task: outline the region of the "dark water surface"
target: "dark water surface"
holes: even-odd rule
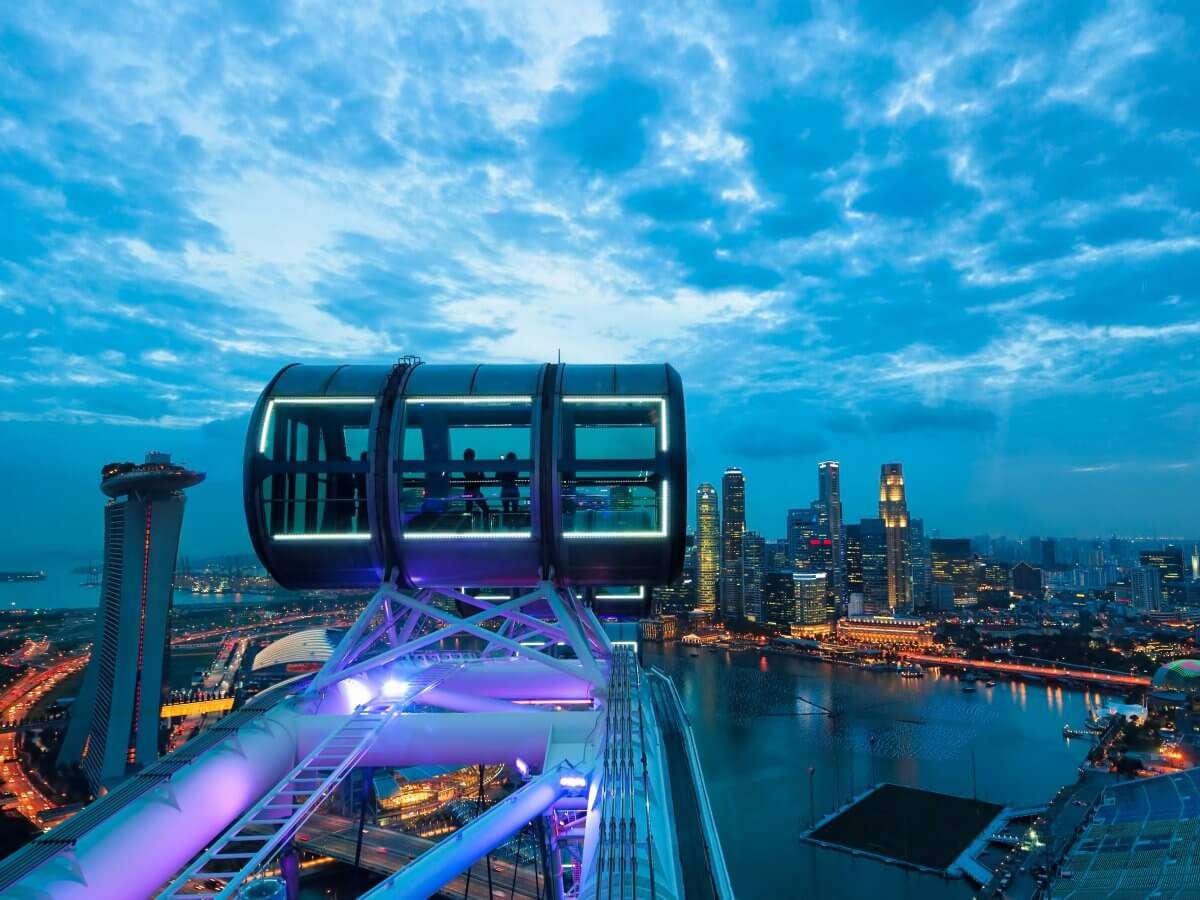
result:
[[[1074,781],[1089,744],[1062,739],[1063,724],[1081,725],[1088,705],[1099,703],[1102,695],[1023,681],[999,681],[993,689],[980,682],[976,693],[963,693],[959,678],[930,671],[924,679],[913,679],[759,652],[692,651],[680,644],[646,645],[642,653],[645,666],[658,666],[674,678],[692,722],[713,807],[736,894],[741,899],[785,897],[856,898],[966,898],[973,895],[968,883],[918,873],[799,842],[798,833],[810,818],[809,766],[815,767],[812,802],[818,819],[832,808],[836,798],[866,789],[872,778],[887,781],[968,797],[973,796],[972,753],[978,799],[1004,804],[1029,805],[1047,802],[1063,784]],[[921,822],[897,822],[897,828],[921,828]]]

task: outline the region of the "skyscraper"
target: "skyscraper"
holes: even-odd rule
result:
[[[1169,607],[1177,607],[1184,604],[1185,596],[1185,573],[1182,549],[1174,545],[1168,545],[1160,550],[1149,550],[1140,552],[1140,562],[1142,566],[1153,566],[1159,570],[1163,600]]]
[[[902,465],[898,463],[888,463],[881,466],[879,501],[879,511],[885,527],[887,550],[887,576],[888,608],[893,612],[911,607],[911,577],[908,538],[908,514]]]
[[[702,483],[697,487],[696,538],[697,572],[696,581],[697,609],[709,615],[716,613],[719,587],[721,546],[720,542],[717,494],[715,487],[709,483]]]
[[[763,592],[763,615],[762,624],[784,631],[788,630],[795,619],[795,584],[793,572],[770,572],[764,577]]]
[[[731,467],[725,470],[722,480],[722,511],[721,566],[719,616],[725,619],[739,619],[745,616],[744,594],[743,540],[745,535],[745,476],[739,468]]]
[[[831,618],[829,595],[828,577],[826,572],[802,572],[794,574],[796,612],[794,621],[799,626],[819,626],[828,624]]]
[[[831,541],[833,563],[832,578],[833,594],[839,598],[843,597],[846,592],[845,583],[845,556],[843,542],[843,514],[840,490],[840,463],[836,461],[826,461],[818,464],[818,501],[823,508],[828,519],[828,537]]]
[[[954,606],[974,605],[978,598],[977,574],[970,539],[935,538],[931,542],[932,578],[934,584],[943,584],[952,586]]]
[[[807,548],[809,539],[815,535],[815,529],[811,507],[789,509],[787,513],[786,526],[786,540],[788,551],[789,567],[797,569],[807,568]]]
[[[766,568],[766,544],[764,538],[756,532],[746,532],[743,541],[743,570],[744,614],[746,618],[756,622],[761,621],[762,613],[762,592],[763,578]]]
[[[846,591],[848,596],[858,594],[861,598],[865,597],[865,591],[863,569],[863,553],[861,533],[861,527],[857,525],[846,525],[845,530],[844,555]]]
[[[100,488],[110,499],[104,508],[105,530],[101,597],[94,643],[80,694],[73,707],[59,758],[60,766],[81,763],[93,791],[110,787],[129,772],[155,762],[160,751],[160,708],[168,677],[168,629],[179,538],[185,503],[184,490],[202,481],[205,475],[172,464],[168,454],[148,453],[144,464],[116,463],[102,467]]]
[[[887,532],[882,519],[874,518],[861,520],[859,527],[861,565],[864,590],[864,611],[872,613],[888,612],[887,541]]]
[[[1162,607],[1163,593],[1160,568],[1148,564],[1131,569],[1130,582],[1133,606],[1140,611],[1146,612],[1159,611]]]
[[[914,608],[921,608],[929,603],[932,580],[929,540],[925,536],[923,519],[909,519],[909,545],[912,579],[912,598]]]

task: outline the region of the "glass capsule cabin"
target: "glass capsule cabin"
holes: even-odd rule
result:
[[[677,373],[669,365],[441,365],[404,363],[393,367],[291,365],[279,372],[262,394],[252,416],[246,445],[245,501],[248,524],[257,554],[277,581],[290,588],[371,588],[391,571],[403,585],[418,587],[527,587],[546,579],[574,587],[666,583],[676,578],[682,565],[685,524],[686,442],[682,387]]]

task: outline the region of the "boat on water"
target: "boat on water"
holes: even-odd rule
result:
[[[1096,740],[1096,734],[1088,730],[1073,728],[1068,725],[1063,725],[1063,733],[1064,737],[1075,738],[1083,738],[1092,740]]]
[[[699,656],[699,652],[696,650],[690,650],[689,655],[694,657]]]
[[[977,689],[974,683],[970,682],[962,684],[961,688],[962,691],[968,693],[976,692]]]
[[[905,678],[922,678],[925,674],[923,670],[918,666],[910,665],[901,668],[899,674]]]
[[[1097,716],[1095,709],[1090,709],[1087,718],[1084,723],[1085,727],[1090,731],[1099,733],[1105,731],[1109,726],[1111,719],[1111,715],[1107,714]]]
[[[995,687],[997,682],[994,680],[990,679],[985,682],[986,687],[990,688]]]

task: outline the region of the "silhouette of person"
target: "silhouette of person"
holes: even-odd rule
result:
[[[468,515],[472,514],[474,507],[478,505],[483,521],[486,530],[489,512],[489,506],[482,493],[482,486],[486,476],[483,471],[470,471],[464,470],[464,487],[465,509]],[[475,459],[475,451],[471,448],[467,448],[463,454],[464,461],[472,463]]]
[[[500,491],[503,519],[506,523],[510,522],[519,510],[520,493],[517,482],[517,473],[515,469],[510,471],[497,471],[497,478],[500,484]],[[505,462],[515,462],[517,458],[515,452],[509,451],[504,457]]]

